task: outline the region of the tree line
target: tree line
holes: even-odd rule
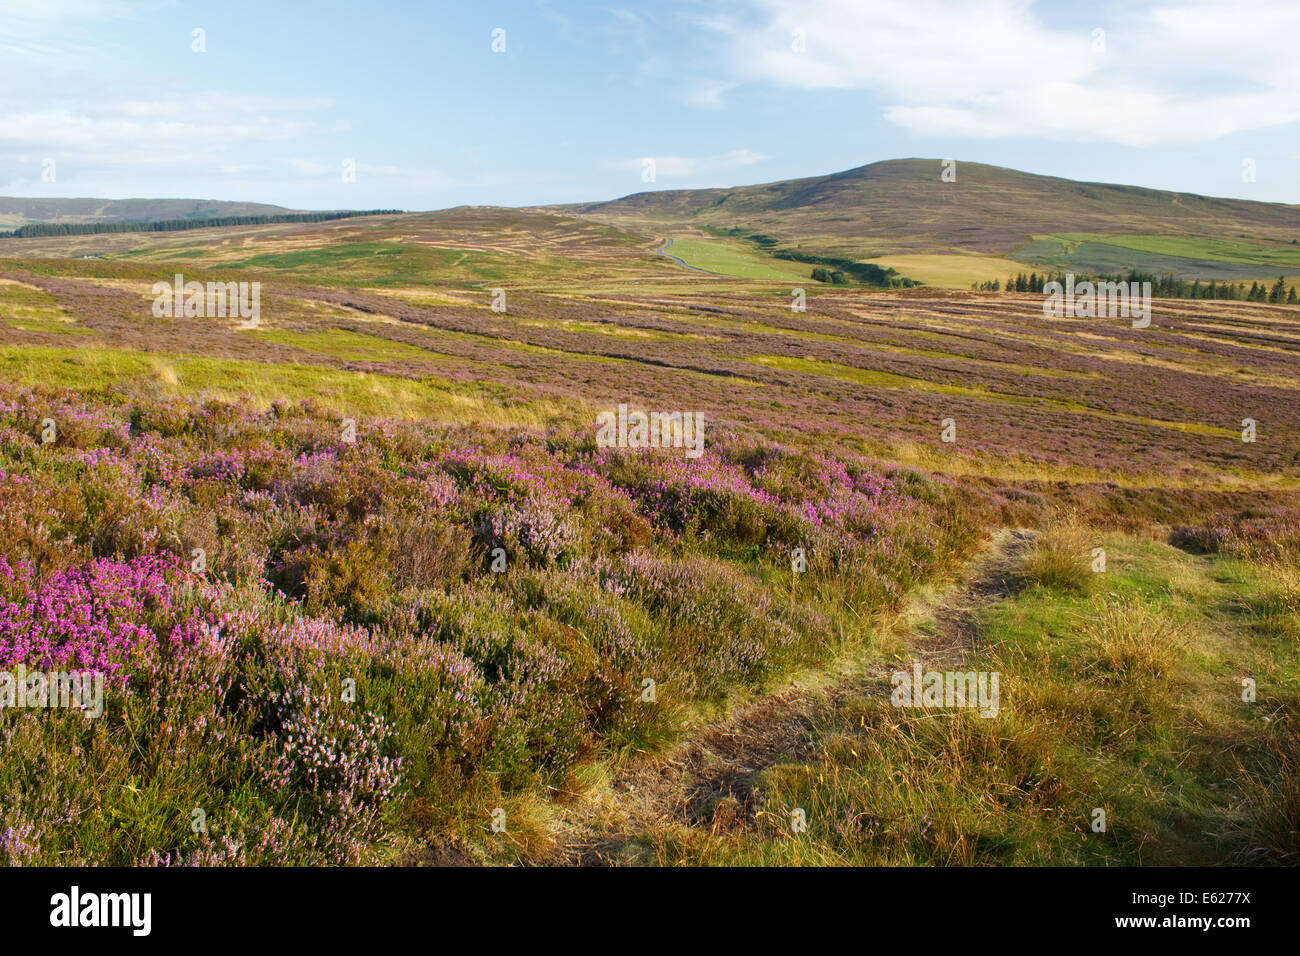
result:
[[[753,243],[773,258],[817,266],[810,276],[815,281],[834,284],[848,284],[853,281],[880,288],[909,288],[922,285],[920,281],[903,276],[894,269],[848,258],[814,254],[779,247],[780,239],[739,227],[724,230],[716,227],[704,226],[704,230],[714,235],[740,238]]]
[[[1285,278],[1280,276],[1273,284],[1252,282],[1248,289],[1244,283],[1220,282],[1213,279],[1204,284],[1199,279],[1189,282],[1168,274],[1159,275],[1132,270],[1126,275],[1074,275],[1075,286],[1084,281],[1131,282],[1150,282],[1153,298],[1172,298],[1227,300],[1296,305],[1300,303],[1295,284],[1288,288]],[[1004,285],[1001,280],[995,279],[971,284],[976,291],[1043,293],[1047,283],[1055,281],[1064,286],[1067,277],[1064,273],[1040,274],[1033,272],[1009,277]]]
[[[0,238],[22,238],[140,232],[165,232],[204,228],[289,223],[312,223],[364,216],[402,213],[399,209],[375,209],[360,211],[345,211],[292,214],[234,216],[146,221],[131,221],[96,223],[32,223],[11,231],[0,231]]]

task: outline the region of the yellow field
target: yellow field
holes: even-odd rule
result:
[[[1025,264],[1001,257],[962,253],[893,255],[867,260],[882,267],[891,268],[908,277],[919,280],[927,285],[945,288],[968,288],[974,283],[997,279],[1005,282],[1006,276],[1031,270]]]

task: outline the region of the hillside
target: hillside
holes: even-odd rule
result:
[[[0,244],[0,257],[128,255],[163,260],[172,255],[231,258],[213,243],[256,237],[272,244],[262,251],[306,255],[332,268],[346,261],[358,265],[358,279],[371,273],[375,242],[382,242],[384,272],[427,276],[444,254],[468,274],[503,272],[498,256],[514,256],[522,239],[534,267],[553,255],[573,261],[556,268],[568,279],[576,268],[609,279],[658,259],[673,263],[720,277],[782,281],[811,278],[817,264],[854,273],[853,263],[867,261],[900,280],[961,289],[1024,272],[1124,273],[1130,270],[1244,287],[1300,275],[1300,206],[1196,196],[1139,187],[1078,182],[959,161],[956,182],[943,183],[941,161],[911,159],[882,162],[826,176],[726,189],[653,191],[597,203],[533,208],[465,207],[398,216],[369,216],[359,223],[223,225],[187,238],[170,233],[57,237],[34,236]],[[194,200],[64,200],[0,200],[0,221],[7,215],[64,216],[67,222],[162,216],[174,219],[204,215],[279,215],[282,207]],[[865,266],[852,280],[877,284]],[[280,260],[274,257],[253,264],[276,267]]]
[[[769,236],[781,246],[861,259],[900,254],[940,254],[959,252],[1009,257],[1022,262],[1080,269],[1129,267],[1206,277],[1235,278],[1300,272],[1300,206],[1216,198],[1131,186],[1079,182],[975,163],[958,162],[956,183],[941,182],[942,164],[938,159],[906,159],[880,162],[829,175],[728,189],[670,190],[639,193],[611,201],[562,207],[568,211],[625,227],[691,227],[717,235],[720,231]],[[1177,237],[1177,244],[1158,241]]]
[[[93,198],[28,198],[0,197],[0,225],[11,228],[29,223],[96,223],[185,219],[256,215],[277,215],[298,211],[270,204],[200,199],[135,199],[113,200]]]

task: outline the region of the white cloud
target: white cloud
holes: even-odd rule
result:
[[[705,175],[728,169],[752,165],[767,160],[767,156],[748,149],[737,149],[726,153],[699,157],[665,156],[646,157],[654,159],[656,174],[660,176],[677,177],[692,177]],[[640,172],[643,168],[644,158],[618,160],[610,164],[610,168]]]
[[[707,109],[719,109],[724,106],[723,95],[738,84],[731,82],[704,81],[686,90],[685,101],[690,106]]]
[[[16,0],[0,0],[0,50],[6,55],[47,62],[52,66],[66,66],[70,58],[89,59],[102,54],[95,31],[95,24],[109,20],[137,20],[156,13],[164,4],[162,0]]]
[[[435,169],[405,167],[394,165],[376,165],[358,161],[357,171],[358,181],[377,182],[387,187],[397,188],[414,193],[423,193],[435,191],[464,183],[452,179],[440,171]]]
[[[217,168],[230,162],[229,154],[251,145],[292,140],[317,128],[310,114],[331,108],[331,101],[319,98],[281,98],[201,92],[169,94],[152,99],[132,98],[25,109],[16,103],[0,104],[0,152],[21,164],[39,162],[45,155],[54,157],[69,168],[144,165],[159,168],[192,166]]]
[[[1106,31],[1104,52],[1093,49],[1093,27],[1048,25],[1033,0],[968,0],[959,4],[934,0],[751,0],[746,16],[713,16],[701,24],[728,37],[727,63],[733,79],[807,90],[865,90],[881,101],[887,121],[924,135],[971,137],[1043,137],[1056,139],[1108,141],[1139,146],[1200,141],[1300,120],[1300,62],[1290,39],[1300,35],[1300,5],[1291,0],[1241,0],[1229,6],[1207,0],[1187,0],[1118,9],[1116,18],[1095,24]],[[804,52],[794,50],[794,31],[802,31]]]
[[[482,170],[469,177],[451,177],[439,169],[410,167],[391,164],[372,164],[355,157],[346,157],[354,159],[357,182],[413,193],[430,193],[457,187],[478,187],[513,183],[513,178]],[[341,181],[342,159],[332,161],[320,159],[293,158],[288,160],[288,166],[297,178]]]

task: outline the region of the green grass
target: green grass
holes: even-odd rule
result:
[[[908,711],[891,707],[884,692],[852,699],[814,732],[814,759],[781,763],[761,774],[762,809],[743,833],[667,825],[644,840],[656,863],[913,865],[948,864],[1202,864],[1295,859],[1300,835],[1286,816],[1296,804],[1295,722],[1300,692],[1294,608],[1283,627],[1256,604],[1273,586],[1267,568],[1226,559],[1195,557],[1152,541],[1112,536],[1098,539],[1110,551],[1109,567],[1094,594],[1037,586],[991,605],[978,618],[979,655],[961,668],[1001,674],[999,716],[986,720],[965,709]],[[1259,682],[1256,703],[1241,701],[1241,679],[1248,675]],[[807,815],[808,831],[793,833],[790,814],[798,807]],[[1106,812],[1105,832],[1092,830],[1096,808]]]
[[[318,366],[190,357],[103,348],[69,348],[38,346],[0,346],[0,374],[5,381],[30,386],[57,381],[64,387],[99,392],[143,383],[176,394],[200,394],[226,401],[249,401],[262,408],[278,401],[311,400],[321,407],[352,414],[457,423],[491,421],[500,425],[543,426],[560,419],[571,420],[580,414],[578,404],[546,399],[528,400],[502,385],[465,386],[430,376],[414,379]]]
[[[64,335],[77,335],[86,334],[87,330],[74,324],[72,319],[53,296],[39,289],[28,286],[4,282],[0,282],[0,320],[16,330]]]
[[[461,249],[452,249],[387,242],[343,242],[300,251],[256,254],[246,259],[224,262],[213,267],[219,269],[269,269],[284,270],[302,278],[327,284],[427,285],[431,278],[442,276],[453,277],[463,282],[498,280],[509,274],[509,261],[506,256]]]
[[[0,309],[0,318],[10,327],[20,331],[47,333],[61,335],[88,335],[90,330],[76,326],[69,319],[54,315],[33,314],[33,310],[6,313]]]
[[[883,268],[892,268],[901,274],[933,287],[967,289],[972,284],[1017,273],[1023,269],[1022,264],[1000,256],[981,255],[967,252],[951,252],[947,253],[889,255],[871,259],[870,262]]]
[[[287,330],[256,330],[249,333],[256,338],[346,360],[383,362],[407,359],[426,360],[430,358],[430,353],[424,349],[379,337],[341,329],[324,329],[307,332]]]
[[[1112,236],[1072,233],[1037,237],[1013,251],[1012,257],[1041,269],[1045,267],[1082,273],[1118,274],[1134,270],[1157,274],[1169,273],[1180,277],[1224,281],[1252,281],[1263,275],[1300,275],[1300,248],[1284,244],[1268,247],[1222,239],[1151,236]]]
[[[1300,269],[1300,246],[1280,241],[1268,243],[1203,236],[1193,236],[1061,234],[1055,237],[1069,241],[1097,241],[1116,246],[1161,255],[1198,259],[1207,259]]]
[[[1093,564],[1100,568],[1105,566],[1091,559],[1092,545],[1086,532],[1072,521],[1062,521],[1040,534],[1024,560],[1020,573],[1024,581],[1030,584],[1067,591],[1085,592],[1092,586],[1096,572]]]
[[[813,267],[800,265],[746,252],[727,241],[714,239],[674,238],[672,246],[664,251],[703,271],[735,277],[780,280],[797,279],[808,281]]]

